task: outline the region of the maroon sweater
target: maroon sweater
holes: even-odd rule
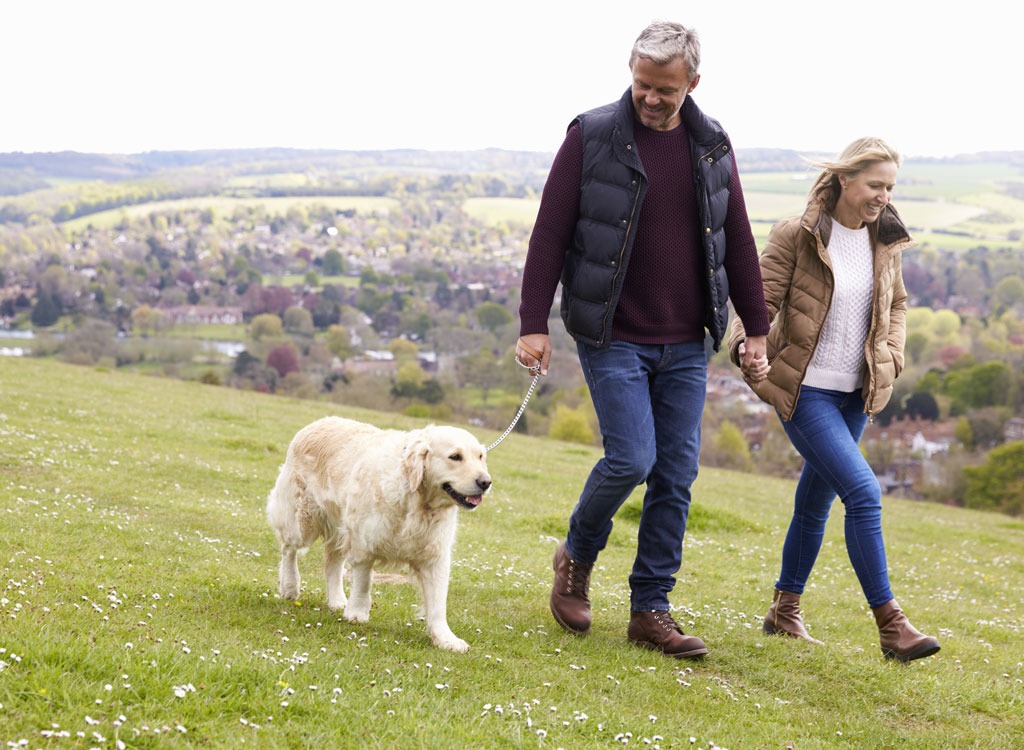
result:
[[[704,252],[696,224],[698,212],[689,144],[684,125],[667,132],[650,129],[636,122],[634,139],[649,182],[640,213],[637,231],[612,328],[612,339],[640,344],[669,344],[704,340],[706,301]],[[582,140],[578,124],[570,129],[551,166],[530,241],[522,281],[519,334],[548,333],[548,318],[578,217],[582,174]],[[728,247],[724,264],[730,286],[730,298],[749,336],[768,334],[769,321],[756,249],[734,160],[728,211],[724,227]]]

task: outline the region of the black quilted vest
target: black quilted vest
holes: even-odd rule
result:
[[[566,329],[575,340],[602,348],[611,342],[611,328],[636,232],[636,222],[647,188],[647,179],[633,140],[634,114],[631,92],[628,88],[620,100],[579,115],[571,124],[580,124],[583,146],[583,161],[579,217],[563,270],[561,312]],[[689,138],[699,214],[693,231],[699,231],[705,255],[705,323],[717,352],[726,329],[727,317],[728,280],[723,265],[726,252],[724,226],[729,200],[729,185],[733,167],[732,148],[727,136],[717,121],[704,115],[688,95],[680,112]]]

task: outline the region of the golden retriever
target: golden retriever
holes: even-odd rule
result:
[[[319,538],[324,539],[328,607],[354,622],[367,622],[370,614],[372,573],[375,564],[406,564],[421,591],[428,634],[436,647],[464,653],[469,645],[453,633],[448,624],[446,604],[458,507],[475,510],[492,483],[486,464],[486,449],[469,432],[456,427],[432,425],[412,431],[383,430],[369,424],[338,417],[326,417],[309,424],[294,436],[267,504],[267,517],[280,543],[279,593],[284,599],[296,600],[300,586],[297,556]],[[347,599],[342,583],[346,565],[350,568],[350,594]]]

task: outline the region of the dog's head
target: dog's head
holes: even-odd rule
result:
[[[465,509],[474,510],[482,501],[482,497],[492,484],[486,464],[486,448],[467,431],[456,427],[432,425],[411,433],[411,443],[407,445],[403,461],[403,470],[409,487],[423,492],[429,505],[440,506],[452,502]]]

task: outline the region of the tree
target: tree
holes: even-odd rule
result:
[[[345,266],[344,259],[340,251],[335,248],[329,248],[324,253],[322,259],[322,271],[325,276],[339,276],[343,274],[345,270]]]
[[[961,320],[959,316],[955,311],[948,309],[943,309],[936,312],[932,319],[932,331],[939,339],[946,339],[959,331],[961,326]]]
[[[37,291],[36,303],[32,310],[31,317],[31,321],[34,326],[43,328],[51,326],[57,323],[61,314],[61,310],[58,302],[50,291],[40,286]]]
[[[405,339],[394,339],[388,346],[389,350],[392,354],[396,363],[400,365],[406,363],[416,363],[419,355],[419,349],[416,344]]]
[[[492,333],[503,326],[511,322],[514,318],[512,314],[504,307],[494,302],[487,301],[482,303],[475,309],[474,314],[479,324],[484,328]]]
[[[1024,441],[1015,441],[993,449],[982,466],[964,468],[966,482],[965,503],[967,507],[973,508],[997,510],[1015,516],[1019,516],[1024,509]]]
[[[415,398],[419,395],[420,389],[428,376],[415,361],[405,361],[398,366],[392,387],[392,395],[397,398]]]
[[[935,398],[931,393],[924,391],[916,391],[907,397],[904,406],[904,414],[909,418],[917,418],[934,422],[938,420],[940,415],[939,407]]]
[[[64,341],[63,352],[63,357],[66,361],[76,364],[92,365],[106,359],[112,364],[116,364],[117,351],[116,330],[110,323],[96,319],[88,319],[69,333]]]
[[[720,425],[712,440],[713,454],[716,465],[741,471],[749,471],[753,465],[750,449],[743,433],[738,426],[729,420],[724,420]]]
[[[995,286],[992,292],[992,302],[996,309],[1000,311],[1013,307],[1024,301],[1024,281],[1019,276],[1013,275],[1002,278]]]
[[[419,390],[418,398],[429,404],[433,405],[443,403],[445,396],[445,392],[443,387],[437,379],[433,378],[429,378],[422,383]]]
[[[588,444],[594,444],[594,433],[584,412],[579,409],[572,409],[560,403],[556,408],[551,420],[549,431],[549,436],[554,439],[569,442]]]
[[[355,348],[352,344],[351,340],[351,336],[347,328],[341,325],[332,325],[327,329],[326,340],[329,349],[333,355],[343,362],[352,357],[355,352]]]
[[[929,342],[928,337],[923,333],[919,331],[915,331],[908,334],[906,338],[905,350],[911,362],[915,364],[920,363],[923,354]]]
[[[975,441],[971,424],[966,417],[962,416],[957,421],[954,430],[954,437],[969,450],[973,450],[975,446]]]
[[[951,414],[962,414],[969,410],[989,406],[1008,405],[1011,401],[1011,388],[1013,384],[1013,372],[1007,364],[993,360],[949,372],[944,381],[944,390],[952,399]]]
[[[497,360],[491,349],[482,346],[475,354],[467,355],[458,360],[457,370],[461,385],[468,385],[478,387],[481,391],[482,404],[486,406],[490,390],[496,385],[497,375]]]
[[[295,306],[290,306],[285,310],[284,317],[284,329],[292,334],[311,335],[314,329],[312,317],[311,313],[303,307]]]
[[[985,449],[1003,443],[1004,427],[1009,415],[1008,410],[997,407],[988,407],[970,411],[965,417],[970,425],[973,447]]]
[[[164,313],[144,304],[133,309],[130,316],[133,330],[145,335],[147,333],[154,333],[158,330],[164,328]]]
[[[261,365],[260,360],[252,355],[246,350],[242,350],[235,358],[234,366],[232,370],[234,374],[245,377],[250,369]]]
[[[250,334],[255,341],[279,338],[283,332],[283,326],[281,318],[277,315],[272,313],[266,313],[255,316],[250,323]]]
[[[267,356],[267,365],[275,370],[280,378],[284,378],[289,373],[300,371],[298,352],[289,344],[282,344],[271,349]]]

